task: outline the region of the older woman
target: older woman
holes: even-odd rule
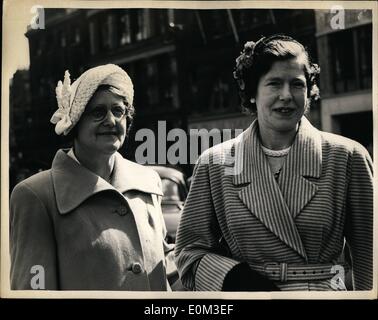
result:
[[[178,232],[175,253],[181,279],[184,285],[192,290],[261,291],[286,290],[345,290],[344,277],[349,268],[343,253],[346,243],[351,254],[354,285],[355,290],[368,290],[372,288],[373,211],[372,162],[368,153],[359,143],[340,136],[320,131],[313,127],[304,115],[312,100],[319,96],[315,80],[320,68],[310,62],[308,54],[302,45],[290,37],[277,35],[246,44],[243,53],[238,57],[234,75],[238,84],[243,106],[255,113],[257,118],[245,132],[236,138],[209,149],[200,157],[195,168],[191,188],[182,216]]]
[[[165,227],[160,206],[161,194],[160,178],[154,171],[124,159],[117,151],[123,144],[133,118],[133,84],[126,72],[118,66],[109,64],[90,69],[83,73],[71,86],[68,71],[65,75],[64,83],[59,82],[56,91],[59,108],[50,120],[56,125],[56,134],[73,135],[73,148],[57,152],[50,170],[36,174],[17,185],[11,194],[10,217],[11,283],[11,289],[33,289],[38,288],[54,290],[168,290],[167,273],[174,272],[173,251],[164,241]],[[32,278],[40,276],[38,283]]]

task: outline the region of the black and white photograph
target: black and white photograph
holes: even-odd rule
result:
[[[376,157],[374,118],[377,112],[377,3],[373,1],[313,1],[282,1],[43,1],[4,1],[3,12],[3,49],[1,145],[1,295],[10,298],[148,298],[190,299],[194,297],[221,299],[300,299],[325,297],[331,299],[377,299],[377,214],[374,205]]]

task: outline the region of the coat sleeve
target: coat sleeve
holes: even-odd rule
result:
[[[57,290],[58,286],[56,248],[53,226],[51,219],[44,205],[32,188],[25,183],[21,183],[13,190],[10,201],[10,244],[11,266],[11,290],[30,290],[35,288],[53,290]]]
[[[216,216],[212,198],[209,175],[209,164],[201,162],[202,155],[194,170],[192,184],[183,211],[177,234],[175,254],[176,262],[180,275],[181,280],[184,286],[191,290],[202,291],[218,291],[222,290],[224,279],[228,272],[239,262],[227,256],[227,250],[221,244],[222,234]]]
[[[373,176],[372,161],[369,154],[362,146],[358,146],[354,151],[351,162],[349,173],[349,181],[347,197],[346,239],[350,248],[352,260],[354,290],[371,290],[373,281]]]
[[[174,258],[174,250],[175,246],[176,245],[167,243],[165,239],[163,240],[163,244],[165,255],[166,268],[167,280],[167,288],[169,288],[173,291],[183,291],[184,289],[179,278],[178,270],[177,269]]]
[[[171,288],[174,283],[178,280],[178,273],[177,268],[174,261],[174,244],[170,244],[165,240],[166,238],[167,232],[165,223],[161,208],[162,196],[156,195],[152,195],[153,199],[154,205],[159,213],[160,220],[162,228],[163,249],[164,249],[165,260],[167,279],[167,288]],[[157,176],[157,178],[159,189],[162,189],[160,177]]]

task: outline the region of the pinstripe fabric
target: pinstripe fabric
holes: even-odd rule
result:
[[[350,247],[353,259],[355,290],[369,290],[372,285],[372,262],[373,212],[372,165],[370,157],[366,150],[356,142],[340,136],[319,131],[303,116],[297,135],[276,182],[258,140],[256,121],[239,137],[209,149],[200,157],[194,171],[191,188],[182,215],[178,230],[175,253],[176,261],[183,284],[193,290],[221,290],[225,275],[232,267],[243,261],[251,265],[272,262],[295,264],[317,264],[336,263],[340,256],[346,239]],[[332,290],[331,280],[321,280],[276,282],[282,290]],[[240,163],[244,166],[238,175],[224,174],[233,164]],[[241,154],[241,159],[235,158],[233,163],[222,161],[230,155]]]

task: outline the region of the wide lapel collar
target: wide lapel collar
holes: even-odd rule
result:
[[[138,164],[123,158],[119,153],[115,153],[115,160],[114,173],[112,176],[111,184],[119,191],[122,193],[126,193],[127,191],[134,190],[146,193],[150,193],[155,194],[162,196],[163,195],[160,184],[160,180],[157,173],[150,168]],[[152,178],[156,176],[156,179]]]
[[[71,211],[80,205],[80,204],[91,196],[99,192],[107,190],[117,191],[114,187],[88,169],[81,165],[66,154],[66,150],[59,150],[54,159],[52,165],[52,177],[55,194],[56,195],[57,207],[61,214],[65,214]]]
[[[307,179],[308,177],[319,178],[321,173],[322,155],[322,151],[321,138],[318,130],[312,126],[307,119],[302,117],[298,132],[282,169],[278,182],[284,198],[294,219],[302,210],[317,192],[317,185]]]
[[[234,184],[244,186],[239,192],[239,197],[252,213],[273,233],[282,241],[297,252],[303,257],[307,259],[306,253],[294,221],[285,202],[278,185],[274,178],[266,158],[261,148],[258,136],[258,124],[256,119],[235,146],[235,148],[245,150],[239,154],[242,159],[242,169],[240,173],[234,177]]]
[[[157,173],[146,167],[141,166],[123,158],[119,153],[115,153],[115,163],[113,171],[111,183],[109,183],[68,156],[65,151],[59,150],[54,158],[52,166],[52,176],[58,211],[62,214],[66,214],[74,209],[91,196],[99,192],[107,190],[113,191],[123,196],[128,200],[127,191],[134,190],[147,193],[153,193],[159,195],[163,195],[159,183],[159,179],[150,179],[153,174],[157,176]],[[131,208],[131,201],[128,201]]]

